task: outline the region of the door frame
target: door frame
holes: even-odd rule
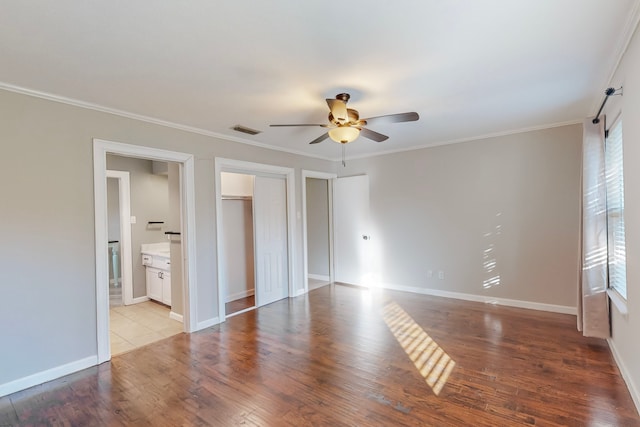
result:
[[[304,290],[294,293],[294,283],[295,275],[294,262],[296,255],[294,242],[295,230],[295,169],[284,167],[225,158],[215,157],[215,163],[216,242],[217,246],[216,254],[218,289],[218,310],[220,322],[224,322],[226,318],[225,300],[226,292],[226,285],[223,279],[225,275],[222,250],[224,246],[222,237],[223,233],[222,215],[221,172],[227,172],[254,175],[262,175],[266,174],[285,178],[287,202],[287,235],[288,289],[289,298],[302,294]]]
[[[128,305],[133,304],[132,254],[131,233],[131,227],[130,220],[131,216],[130,199],[130,175],[128,171],[106,170],[106,178],[118,179],[119,216],[120,222],[121,272],[122,276],[123,305]]]
[[[337,174],[302,169],[301,173],[302,181],[301,187],[302,195],[302,218],[303,240],[303,269],[304,293],[308,293],[308,242],[307,219],[307,205],[306,182],[306,178],[326,179],[328,184],[328,210],[329,232],[329,270],[330,282],[334,282],[334,251],[333,242],[334,238],[333,227],[333,190],[334,184]]]
[[[108,243],[106,175],[106,154],[113,154],[144,159],[179,163],[181,179],[181,224],[183,257],[187,260],[186,266],[183,270],[184,332],[193,332],[197,325],[196,299],[197,287],[196,279],[195,214],[195,189],[194,156],[190,154],[93,138],[94,194],[96,277],[96,316],[98,364],[110,360],[109,306],[108,285]]]

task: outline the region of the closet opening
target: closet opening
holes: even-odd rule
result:
[[[239,173],[221,172],[221,186],[222,192],[221,201],[223,236],[222,257],[224,264],[224,272],[223,279],[226,285],[224,298],[227,317],[255,308],[254,233],[253,204],[254,176]]]
[[[304,293],[304,289],[295,290],[293,264],[295,257],[294,239],[296,219],[294,187],[294,169],[229,159],[216,158],[216,206],[218,285],[218,310],[220,322],[224,322],[228,314],[236,315],[286,298]]]

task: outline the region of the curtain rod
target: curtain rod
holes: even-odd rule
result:
[[[621,95],[621,93],[615,93],[620,90],[622,90],[622,87],[618,88],[620,89],[615,89],[611,87],[610,87],[606,89],[605,93],[605,97],[596,116],[592,121],[593,124],[598,124],[600,121],[599,117],[607,101],[610,96],[619,95]]]

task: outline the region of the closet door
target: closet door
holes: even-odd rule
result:
[[[286,179],[256,176],[254,186],[254,227],[256,275],[256,306],[262,306],[287,297],[289,288],[288,277],[286,187]]]

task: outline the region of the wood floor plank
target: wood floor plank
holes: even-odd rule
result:
[[[230,318],[223,324],[192,334],[181,334],[113,358],[111,362],[0,399],[0,425],[183,426],[497,426],[525,425],[548,426],[640,426],[640,418],[604,340],[584,338],[576,330],[573,316],[388,291],[380,292],[331,284],[294,299],[282,301]]]

